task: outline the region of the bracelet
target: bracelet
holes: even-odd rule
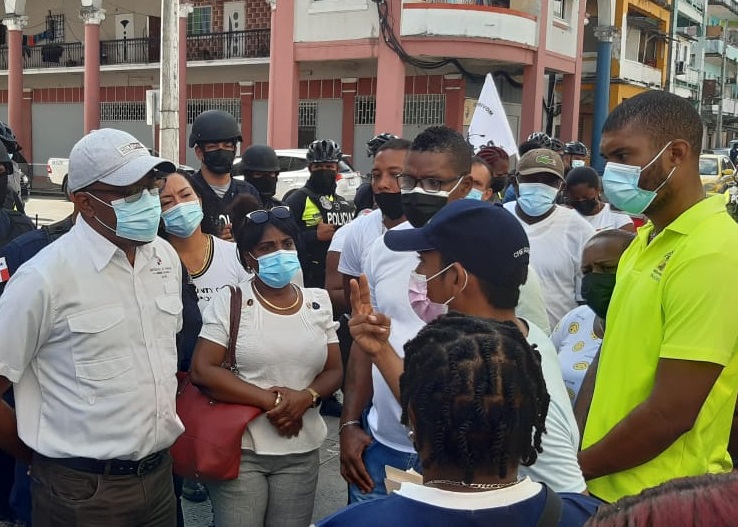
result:
[[[276,392],[276,399],[274,405],[274,407],[277,407],[281,403],[283,398],[283,394],[280,392]]]
[[[340,435],[344,428],[348,426],[355,425],[361,425],[361,421],[357,420],[350,420],[340,425],[339,429],[338,430],[338,435]]]

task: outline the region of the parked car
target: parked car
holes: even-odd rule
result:
[[[289,149],[285,150],[276,150],[280,168],[275,198],[282,199],[289,193],[304,186],[310,175],[306,158],[307,149]],[[359,171],[355,170],[348,160],[349,156],[345,155],[339,163],[337,178],[337,193],[351,202],[356,194],[356,190],[361,183],[361,175]],[[233,177],[243,180],[243,176],[237,166],[237,174]],[[240,158],[236,158],[234,166],[240,162]]]
[[[703,187],[708,194],[722,193],[726,190],[728,183],[734,179],[736,169],[729,157],[727,155],[713,154],[701,154],[699,162],[700,176],[702,181]]]

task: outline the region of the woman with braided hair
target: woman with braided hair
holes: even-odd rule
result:
[[[477,195],[479,200],[502,203],[505,189],[508,184],[509,176],[509,157],[505,150],[496,146],[484,146],[479,151],[472,159],[472,167],[471,174],[473,181],[473,189],[467,197],[473,197],[473,194]]]
[[[556,494],[546,486],[517,476],[518,465],[532,465],[540,452],[549,401],[538,351],[530,346],[516,325],[453,313],[440,317],[426,326],[405,345],[404,371],[400,380],[402,417],[422,461],[424,484],[405,483],[386,499],[358,503],[318,523],[319,527],[391,525],[416,526],[475,526],[502,525],[510,527],[559,526],[582,526],[600,504],[596,499],[578,494]]]

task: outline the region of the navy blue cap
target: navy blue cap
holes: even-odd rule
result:
[[[484,281],[506,285],[514,285],[506,283],[510,276],[518,276],[529,263],[529,243],[526,233],[517,219],[501,206],[470,199],[460,199],[447,204],[421,228],[388,231],[384,237],[385,244],[393,251],[422,251],[437,250],[448,259],[459,263],[468,271]]]

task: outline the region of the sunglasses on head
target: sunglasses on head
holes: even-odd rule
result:
[[[287,219],[291,217],[290,207],[286,206],[276,206],[269,210],[258,210],[251,212],[246,215],[246,219],[256,224],[262,224],[267,222],[270,215],[278,219]]]

